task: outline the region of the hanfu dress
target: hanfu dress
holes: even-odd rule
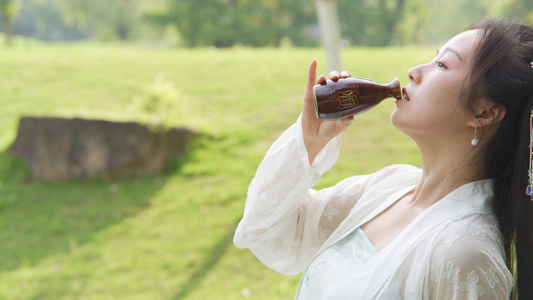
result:
[[[390,244],[377,252],[360,227],[414,189],[423,172],[418,168],[406,165],[392,165],[373,174],[350,177],[331,187],[317,191],[312,188],[321,176],[334,165],[338,157],[341,140],[340,135],[329,142],[310,166],[302,134],[300,117],[269,149],[249,187],[243,217],[235,233],[234,242],[236,246],[250,249],[261,262],[280,273],[291,275],[303,273],[294,299],[509,299],[513,279],[506,265],[502,237],[492,210],[493,180],[476,181],[461,186],[418,215]]]

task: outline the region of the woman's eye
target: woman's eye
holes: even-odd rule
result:
[[[435,62],[437,65],[437,67],[447,69],[447,66],[445,65],[440,61],[435,61]]]

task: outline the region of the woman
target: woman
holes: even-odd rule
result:
[[[408,70],[410,83],[404,88],[404,99],[397,100],[391,119],[393,125],[413,139],[421,153],[422,169],[404,165],[393,165],[373,174],[348,178],[329,188],[317,191],[310,188],[337,160],[341,133],[352,123],[353,117],[335,121],[317,120],[314,110],[312,92],[316,74],[316,60],[310,65],[301,118],[272,145],[249,187],[244,216],[237,229],[234,241],[237,246],[250,249],[267,266],[285,274],[303,273],[295,299],[507,299],[518,296],[524,299],[533,295],[533,203],[524,190],[531,181],[530,138],[533,101],[533,29],[527,26],[500,21],[484,20],[448,41],[438,52],[434,60]],[[350,76],[349,72],[331,72],[331,80]],[[325,76],[319,76],[316,82],[326,84]]]

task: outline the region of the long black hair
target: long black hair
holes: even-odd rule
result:
[[[495,192],[494,209],[503,236],[507,259],[507,264],[513,275],[514,281],[512,299],[524,298],[533,296],[533,202],[526,192],[530,162],[530,117],[533,101],[533,27],[505,20],[484,19],[472,25],[470,29],[480,29],[480,38],[475,50],[468,83],[463,90],[464,103],[467,110],[474,112],[479,101],[488,101],[504,107],[506,112],[497,130],[481,151],[485,152],[484,170],[487,176],[494,179]]]

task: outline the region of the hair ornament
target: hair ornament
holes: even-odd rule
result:
[[[533,105],[530,109],[530,123],[529,132],[530,136],[529,151],[529,159],[528,178],[528,184],[526,188],[526,193],[531,199],[533,202]],[[533,68],[533,60],[531,63],[530,61],[531,68]]]

